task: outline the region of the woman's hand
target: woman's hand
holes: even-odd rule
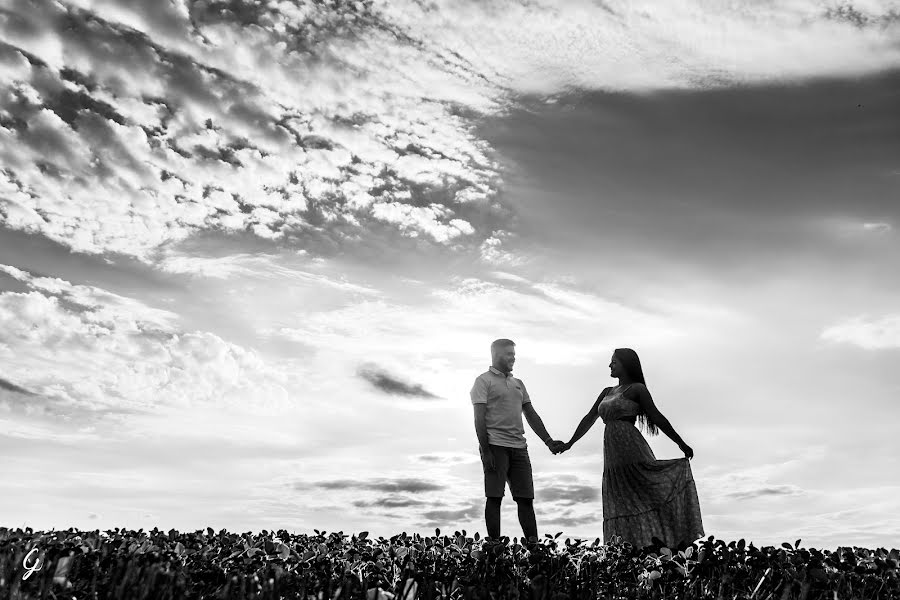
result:
[[[694,453],[691,447],[686,444],[681,444],[680,448],[684,453],[686,458],[690,459],[689,460],[693,458],[694,454]]]

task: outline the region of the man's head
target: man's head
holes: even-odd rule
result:
[[[497,339],[491,345],[492,365],[499,370],[508,374],[512,371],[515,360],[515,344],[512,340],[506,339]]]

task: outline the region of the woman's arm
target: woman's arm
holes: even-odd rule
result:
[[[631,386],[637,393],[637,400],[649,420],[660,429],[674,442],[682,449],[689,458],[693,456],[693,451],[684,441],[674,429],[669,421],[657,408],[648,389],[642,384],[638,383]]]
[[[565,450],[570,449],[575,442],[582,437],[591,428],[598,418],[597,408],[605,395],[607,394],[610,388],[606,388],[597,399],[588,412],[583,418],[577,427],[570,441],[565,444]]]

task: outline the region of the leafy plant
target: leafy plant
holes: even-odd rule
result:
[[[527,544],[518,539],[482,540],[477,533],[469,538],[464,530],[448,535],[399,534],[392,537],[372,539],[366,531],[354,535],[314,530],[316,535],[294,535],[286,531],[237,534],[208,528],[190,533],[118,530],[84,532],[75,530],[41,532],[0,528],[0,599],[198,599],[400,600],[473,599],[623,599],[642,598],[768,600],[900,599],[899,552],[895,550],[841,547],[834,551],[800,548],[800,542],[758,548],[742,539],[728,542],[711,537],[677,550],[658,544],[640,549],[616,539],[602,545],[599,539],[558,542],[560,534],[548,535],[538,544]]]

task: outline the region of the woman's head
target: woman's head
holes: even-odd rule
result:
[[[635,351],[629,348],[617,348],[614,352],[610,364],[610,376],[618,378],[625,376],[633,382],[641,383],[646,385],[639,357]]]
[[[635,351],[629,348],[616,348],[610,362],[610,376],[620,378],[625,377],[627,382],[646,384],[639,357]],[[640,424],[649,435],[658,435],[658,429],[656,425],[648,418],[643,409],[640,409],[637,418]]]

